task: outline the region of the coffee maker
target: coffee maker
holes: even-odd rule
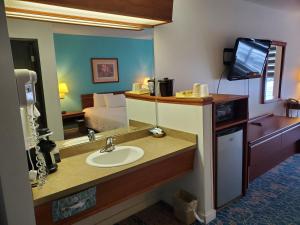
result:
[[[43,128],[45,129],[39,129],[40,140],[38,145],[39,145],[41,151],[44,157],[47,169],[47,171],[49,174],[54,172],[58,169],[57,162],[61,161],[60,160],[59,155],[57,152],[59,151],[57,151],[55,142],[51,141],[49,138],[52,133],[48,128]]]
[[[163,97],[173,96],[173,89],[174,79],[165,78],[161,80],[158,80],[159,84],[160,95]]]
[[[38,129],[39,137],[39,144],[38,142],[39,151],[42,153],[45,163],[47,175],[53,173],[57,170],[58,166],[57,164],[60,160],[56,146],[55,142],[51,141],[49,138],[53,133],[48,128],[44,128],[42,129]],[[36,157],[37,157],[35,149],[29,149],[27,157],[29,170],[36,170],[38,169],[36,165],[37,165]]]

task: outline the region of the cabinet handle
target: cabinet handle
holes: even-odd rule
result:
[[[296,125],[298,126],[294,126],[282,132],[279,132],[281,133],[275,135],[260,142],[256,144],[252,145],[249,146],[252,148],[253,148],[268,141],[272,139],[280,136],[286,133],[299,127],[300,127],[300,125]]]
[[[260,145],[273,139],[282,135],[284,133],[280,133],[276,135],[275,135],[260,142],[256,144],[249,146],[252,148],[254,148]]]

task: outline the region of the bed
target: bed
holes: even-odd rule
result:
[[[85,112],[85,118],[87,127],[96,131],[99,132],[125,127],[128,125],[127,116],[127,111],[125,105],[119,107],[113,106],[115,107],[105,106],[97,106],[95,107],[93,94],[85,94],[81,96],[81,100],[83,112]],[[125,91],[117,91],[119,92],[101,93],[97,94],[108,94],[115,95],[124,94]]]

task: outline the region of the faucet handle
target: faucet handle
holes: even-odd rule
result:
[[[109,145],[113,144],[114,140],[115,142],[115,138],[112,136],[110,136],[106,138],[106,144],[108,145],[111,144]]]
[[[91,129],[88,129],[88,137],[90,142],[95,140],[95,131]]]
[[[96,132],[92,129],[88,129],[88,133],[94,133]]]
[[[114,143],[118,140],[117,139],[114,135],[112,138],[112,144],[115,145],[117,143]]]

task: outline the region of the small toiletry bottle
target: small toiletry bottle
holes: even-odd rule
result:
[[[149,91],[151,96],[155,96],[155,79],[153,78],[149,80],[148,79],[148,83]]]

